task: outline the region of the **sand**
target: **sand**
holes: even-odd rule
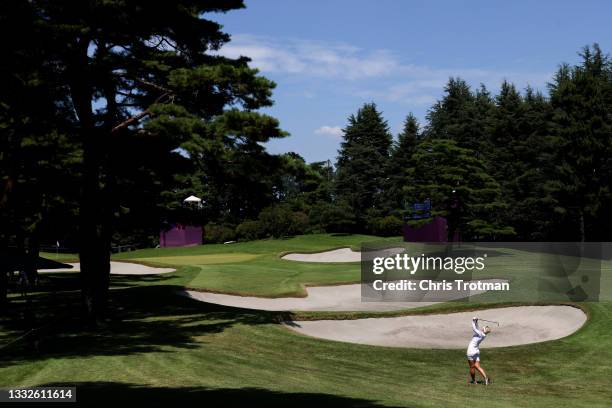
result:
[[[162,268],[152,267],[140,264],[124,262],[120,262],[110,261],[111,269],[110,273],[113,275],[149,275],[169,273],[176,271],[172,268]],[[80,263],[67,263],[74,267],[71,269],[42,269],[38,272],[76,272],[80,271]]]
[[[362,344],[381,346],[438,349],[466,349],[472,335],[471,320],[473,316],[500,322],[500,327],[482,321],[481,326],[488,324],[493,330],[481,344],[481,349],[512,346],[535,343],[563,338],[575,332],[585,323],[587,318],[581,309],[569,306],[520,306],[482,310],[475,312],[384,318],[374,318],[351,320],[328,320],[287,322],[286,326],[293,330],[302,334],[323,339]]]
[[[349,248],[342,248],[323,252],[311,253],[290,253],[280,257],[285,260],[304,262],[329,263],[354,262],[361,262],[361,252],[352,250]],[[386,253],[388,256],[397,254],[403,252],[406,248],[401,248],[389,248],[380,250],[379,253]]]
[[[419,301],[404,302],[400,301],[382,301],[362,302],[361,284],[344,285],[312,287],[307,287],[307,297],[301,298],[268,298],[241,296],[195,291],[191,290],[182,292],[186,296],[204,302],[240,308],[273,311],[392,311],[422,307],[438,303],[441,299],[437,298],[433,301],[427,301],[433,295],[439,296],[439,293],[430,292],[421,296],[415,296]],[[445,302],[479,294],[485,291],[454,292],[450,291],[445,294]],[[492,279],[490,280],[482,280],[482,282],[500,282],[504,280]]]

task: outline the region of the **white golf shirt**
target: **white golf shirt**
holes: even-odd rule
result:
[[[467,351],[467,355],[474,355],[480,353],[479,346],[481,342],[486,338],[486,334],[480,330],[476,321],[472,320],[473,336],[469,344]]]

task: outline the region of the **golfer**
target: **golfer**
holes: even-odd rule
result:
[[[478,326],[478,318],[473,316],[472,322],[473,336],[468,346],[467,353],[467,357],[469,365],[469,370],[471,378],[470,384],[476,384],[475,373],[476,369],[483,376],[485,385],[487,385],[491,383],[484,370],[480,365],[480,354],[479,345],[491,331],[490,326],[485,326],[481,332]]]

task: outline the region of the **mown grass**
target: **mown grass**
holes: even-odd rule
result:
[[[279,260],[278,253],[293,251],[309,252],[345,246],[354,246],[373,237],[308,236],[285,240],[272,240],[241,244],[140,251],[117,255],[115,259],[125,259],[226,254],[257,254],[257,258],[243,262],[183,265],[174,273],[155,276],[112,276],[111,318],[96,331],[82,327],[78,318],[78,279],[75,273],[45,274],[47,290],[30,298],[38,323],[53,322],[38,334],[3,349],[0,355],[0,388],[49,384],[77,384],[79,401],[106,404],[121,400],[127,402],[184,403],[215,406],[259,405],[267,406],[368,406],[437,407],[459,406],[488,407],[607,407],[612,399],[612,302],[580,303],[590,318],[578,333],[556,341],[483,351],[483,364],[495,381],[492,387],[468,386],[464,350],[418,350],[369,346],[326,341],[300,335],[288,330],[277,322],[296,316],[285,313],[258,312],[211,305],[176,296],[176,289],[196,283],[203,288],[274,295],[299,291],[304,283],[351,282],[359,279],[359,264],[305,264]],[[413,312],[450,311],[491,307],[490,303],[455,302]],[[2,345],[18,335],[24,327],[6,319],[0,322]],[[336,318],[356,318],[362,314],[336,314]],[[14,304],[16,314],[26,305],[17,299]],[[297,316],[303,318],[318,318],[318,313]],[[39,351],[34,351],[35,340],[39,340]],[[483,296],[482,301],[501,301]]]
[[[40,252],[40,256],[44,258],[45,258],[59,262],[78,262],[79,258],[78,254],[74,253],[58,253],[44,252]]]
[[[32,352],[32,343],[22,342],[0,355],[0,387],[30,386],[55,383],[77,384],[80,401],[104,402],[144,400],[169,403],[175,401],[210,403],[209,396],[218,404],[227,403],[246,405],[254,401],[301,406],[330,403],[335,406],[392,406],[429,407],[469,405],[477,407],[552,406],[608,406],[612,394],[609,379],[612,374],[612,304],[586,304],[590,317],[585,327],[572,336],[553,342],[483,351],[483,363],[495,380],[493,387],[468,386],[464,350],[417,350],[366,346],[320,340],[295,334],[277,323],[287,315],[233,309],[193,301],[174,294],[175,287],[156,285],[114,290],[112,296],[112,318],[98,331],[83,329],[69,312],[79,294],[63,294],[60,309],[67,314],[56,316],[56,324],[42,333],[39,352]],[[49,302],[50,298],[39,295],[36,301]]]
[[[166,266],[171,265],[179,267],[189,265],[189,280],[182,278],[180,284],[190,288],[226,293],[271,297],[296,296],[306,296],[305,285],[324,285],[359,282],[360,276],[360,263],[309,263],[290,261],[281,259],[282,255],[289,252],[303,252],[307,253],[345,247],[349,247],[359,251],[361,243],[381,239],[373,236],[359,235],[314,234],[284,239],[272,239],[230,244],[215,244],[181,248],[148,249],[116,254],[112,259],[119,260],[140,262],[150,265]],[[400,242],[400,237],[383,239],[389,242]]]

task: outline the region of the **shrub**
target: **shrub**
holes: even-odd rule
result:
[[[228,225],[217,224],[213,223],[208,223],[204,228],[204,243],[221,243],[234,240],[236,239],[236,234],[234,228]]]
[[[291,218],[291,223],[288,232],[289,235],[297,235],[304,234],[308,230],[309,226],[309,220],[308,215],[301,211],[297,211],[292,213]]]
[[[236,235],[238,239],[246,241],[259,239],[265,236],[262,225],[259,221],[253,220],[246,220],[237,226],[236,231]]]
[[[368,229],[372,234],[380,236],[394,236],[401,235],[402,232],[403,222],[399,217],[392,215],[387,215],[389,216],[372,218],[368,220]]]
[[[288,234],[291,224],[292,211],[285,205],[274,205],[263,209],[259,214],[258,219],[261,224],[262,230],[266,235],[278,238]]]
[[[309,214],[309,220],[312,228],[316,230],[319,229],[329,232],[352,232],[355,230],[356,224],[355,216],[348,206],[340,204],[336,205],[325,203],[321,203],[313,206]]]
[[[292,211],[288,205],[281,204],[268,207],[261,211],[258,217],[259,231],[264,235],[278,238],[284,236],[302,234],[307,230],[309,225],[308,221],[308,217],[305,213]]]

